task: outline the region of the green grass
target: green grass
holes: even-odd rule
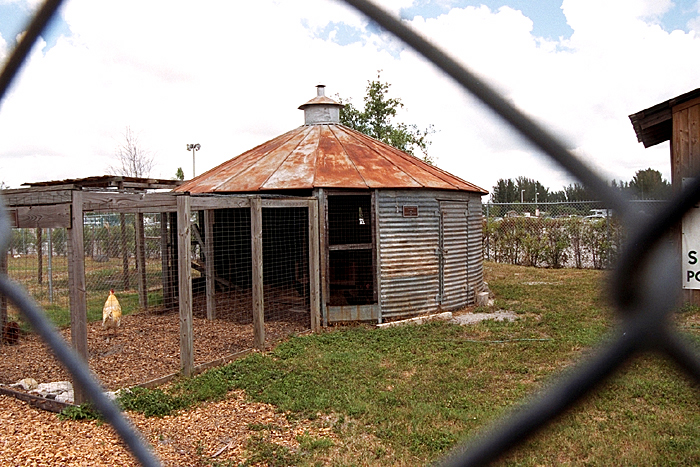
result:
[[[248,445],[251,461],[274,465],[426,465],[437,461],[462,438],[473,436],[549,384],[556,375],[584,358],[612,328],[613,316],[600,292],[606,277],[604,272],[584,270],[547,270],[486,263],[486,277],[496,297],[496,307],[516,312],[520,319],[514,322],[488,322],[462,327],[442,322],[391,328],[344,327],[313,335],[293,337],[267,354],[255,354],[173,386],[164,394],[183,403],[179,405],[165,398],[175,411],[203,401],[224,398],[228,389],[242,388],[251,399],[273,404],[290,417],[330,426],[341,442],[300,438],[300,452],[292,452],[271,444],[266,434],[273,428],[260,425]],[[506,458],[505,465],[668,465],[694,465],[700,463],[700,411],[698,392],[675,367],[659,357],[644,356],[630,363],[598,392]],[[686,306],[677,316],[680,328],[697,341],[700,319],[700,309]]]

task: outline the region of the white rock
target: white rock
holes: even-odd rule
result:
[[[53,394],[59,394],[65,392],[72,391],[73,389],[72,384],[68,381],[61,381],[57,382],[45,383],[38,384],[38,386],[33,392],[37,392],[44,395]]]
[[[59,402],[68,403],[72,404],[73,402],[74,404],[74,392],[75,391],[71,390],[69,391],[63,392],[57,395],[56,396],[55,400]]]
[[[29,391],[37,389],[38,385],[37,381],[35,379],[31,378],[25,378],[20,380],[16,383],[9,386],[13,387],[17,387]]]

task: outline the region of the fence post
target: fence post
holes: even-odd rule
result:
[[[309,286],[310,302],[311,330],[316,333],[320,328],[320,304],[319,275],[320,271],[319,260],[320,253],[319,248],[318,200],[312,200],[308,202],[309,253]]]
[[[5,328],[8,318],[7,310],[8,308],[8,303],[7,298],[4,294],[0,294],[0,348],[3,344]],[[8,271],[8,256],[9,252],[0,250],[0,275],[7,275]]]
[[[177,197],[177,221],[178,243],[178,261],[179,295],[180,337],[180,353],[181,369],[184,375],[188,377],[192,375],[194,367],[193,350],[192,307],[191,255],[191,230],[190,221],[191,211],[189,194]]]
[[[69,297],[71,316],[71,340],[73,347],[77,353],[87,364],[88,360],[87,331],[87,306],[83,233],[83,207],[81,191],[72,191],[71,227],[67,229],[68,237],[68,256]],[[77,405],[88,401],[86,391],[74,382],[74,400]]]
[[[144,220],[144,214],[139,212],[135,217],[135,231],[136,261],[138,273],[139,304],[142,309],[146,310],[148,307],[146,266],[145,255],[145,243]]]
[[[265,337],[264,318],[264,300],[263,277],[263,255],[262,232],[262,204],[260,196],[251,197],[251,230],[252,264],[252,289],[254,340],[255,347],[260,350],[264,350]]]
[[[206,315],[208,320],[214,320],[216,316],[215,278],[214,247],[214,212],[210,209],[204,210],[204,241],[205,271],[206,281],[205,285],[206,289]]]
[[[490,205],[487,201],[486,208],[486,248],[487,260],[490,260],[490,231],[489,227],[490,219]]]

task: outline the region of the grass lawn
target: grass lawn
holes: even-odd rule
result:
[[[156,394],[145,391],[132,397],[128,408],[139,410],[138,396],[150,401],[164,398],[163,406],[180,408],[199,401],[222,397],[230,388],[242,388],[254,400],[272,403],[291,417],[305,417],[332,428],[341,441],[305,440],[300,453],[286,460],[277,458],[274,465],[426,465],[436,462],[464,437],[474,436],[551,382],[552,377],[586,356],[610,330],[614,319],[600,292],[607,273],[593,270],[550,270],[486,263],[486,278],[496,297],[495,308],[517,312],[519,319],[514,322],[485,322],[463,327],[442,322],[382,329],[365,326],[336,328],[318,334],[294,337],[267,354],[256,354],[183,382]],[[700,401],[697,390],[676,368],[657,356],[644,356],[632,362],[596,394],[504,459],[504,465],[700,465]],[[675,317],[681,328],[699,342],[700,314],[697,308],[687,308]],[[247,448],[258,457],[271,450],[268,442],[251,442]]]

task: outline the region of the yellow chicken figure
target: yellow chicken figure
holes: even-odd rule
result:
[[[103,329],[117,328],[120,326],[121,316],[121,307],[112,288],[103,308]]]

